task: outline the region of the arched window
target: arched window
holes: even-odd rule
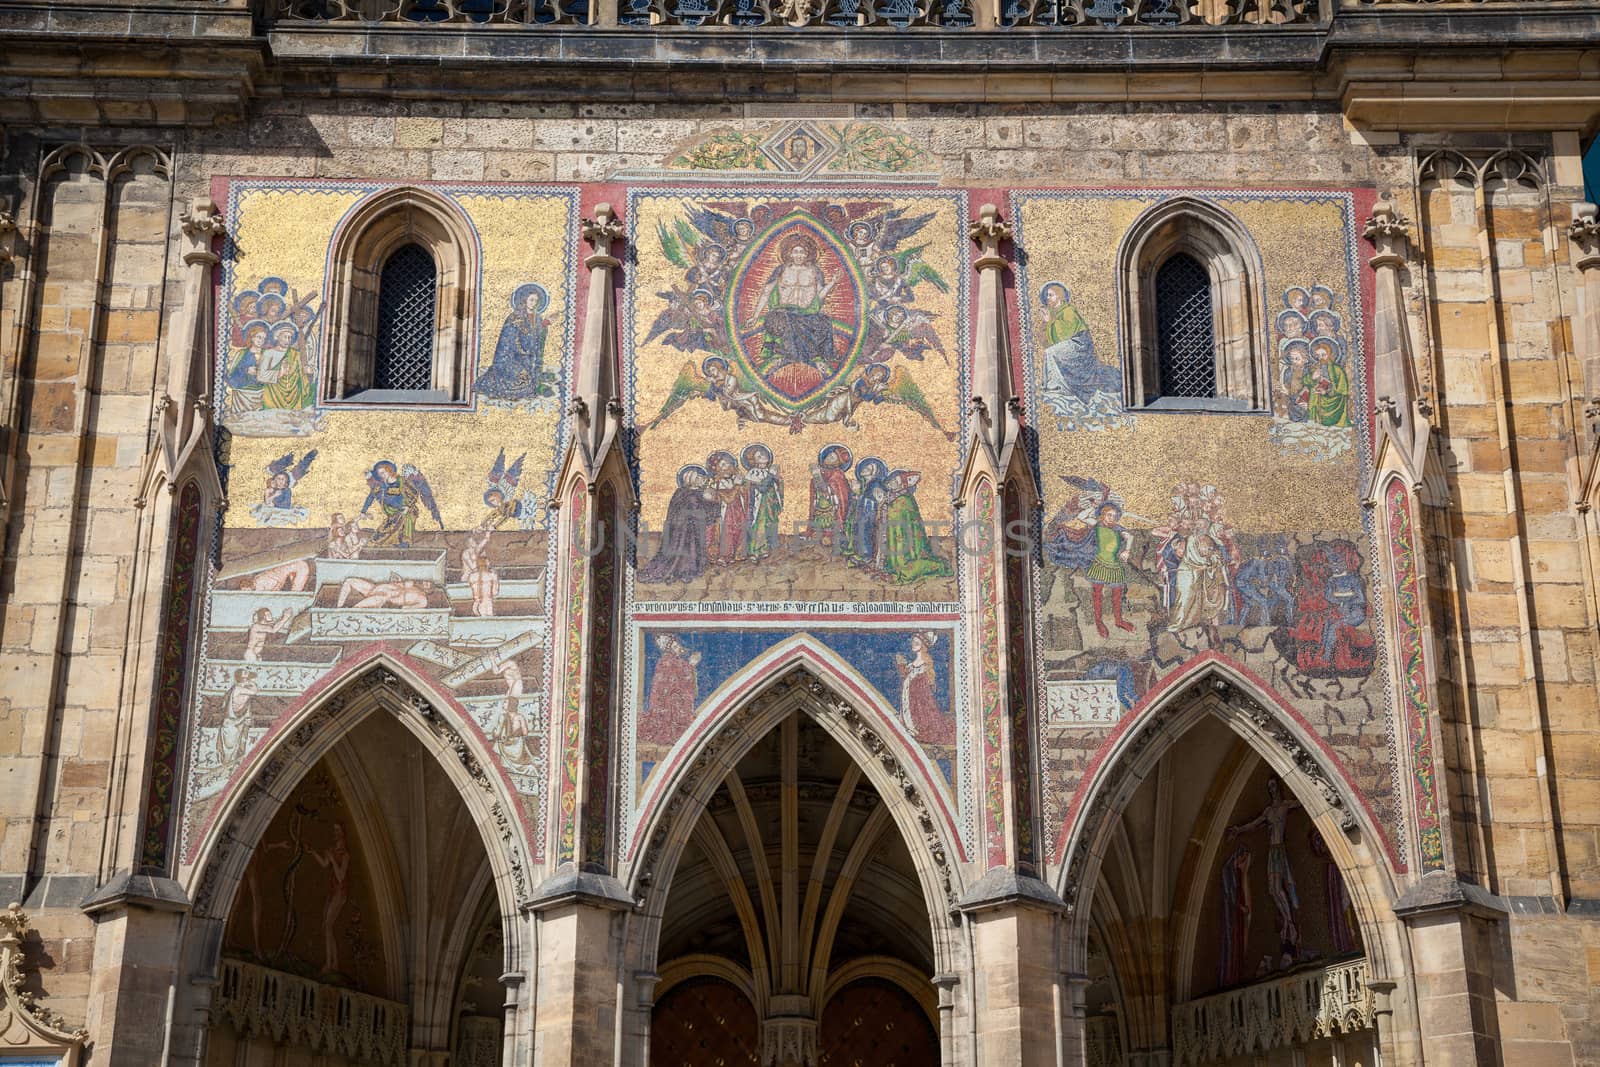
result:
[[[1157,339],[1158,393],[1161,397],[1215,398],[1217,381],[1214,342],[1214,326],[1210,278],[1205,268],[1192,256],[1179,252],[1167,259],[1157,271],[1155,285]]]
[[[1263,411],[1270,409],[1270,371],[1266,363],[1261,259],[1252,239],[1236,218],[1212,202],[1180,196],[1151,207],[1132,225],[1118,252],[1118,297],[1123,334],[1129,345],[1125,369],[1127,404],[1133,408],[1184,410]]]
[[[426,390],[432,387],[432,373],[437,275],[432,255],[418,244],[406,244],[392,254],[383,266],[379,288],[378,324],[373,387],[380,390]]]
[[[454,204],[428,189],[402,188],[378,192],[356,207],[334,236],[321,392],[322,402],[432,404],[466,400],[476,311],[474,285],[479,275],[479,248],[470,226]]]

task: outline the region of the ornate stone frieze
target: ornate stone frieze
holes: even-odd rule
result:
[[[1493,151],[1466,151],[1455,149],[1442,149],[1427,154],[1420,159],[1418,167],[1418,182],[1467,187],[1502,188],[1513,186],[1542,189],[1547,183],[1546,168],[1543,161],[1523,151],[1512,149]]]
[[[22,972],[23,940],[30,926],[29,919],[18,903],[12,903],[0,916],[0,1013],[0,1050],[19,1053],[36,1052],[58,1058],[62,1067],[76,1067],[89,1033],[82,1028],[72,1028],[60,1015],[37,1004],[34,995],[23,989],[24,977]]]
[[[352,1061],[397,1066],[407,1063],[408,1014],[405,1005],[227,957],[222,960],[212,1011],[213,1017],[229,1025],[239,1036],[264,1038],[278,1047],[295,1047],[318,1054]]]
[[[1322,763],[1275,714],[1222,677],[1212,675],[1193,682],[1182,697],[1168,701],[1163,708],[1144,721],[1117,756],[1119,763],[1138,767],[1145,752],[1167,733],[1169,725],[1196,703],[1209,700],[1227,718],[1242,718],[1280,750],[1294,764],[1300,779],[1313,787],[1335,815],[1341,828],[1349,833],[1357,829],[1357,819]],[[1081,834],[1067,861],[1067,874],[1063,896],[1069,913],[1076,912],[1084,868],[1091,850],[1087,843],[1093,840],[1100,826],[1116,813],[1112,809],[1114,788],[1107,782],[1097,791],[1080,816]]]
[[[1365,959],[1290,975],[1180,1004],[1172,1010],[1173,1064],[1184,1067],[1261,1054],[1319,1039],[1368,1031],[1375,1027],[1376,997],[1369,984],[1370,968]]]

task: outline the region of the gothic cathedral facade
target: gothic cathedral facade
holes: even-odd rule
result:
[[[1600,1064],[1600,336],[1600,224],[1583,161],[1600,125],[1599,0],[0,0],[0,906],[0,1067],[413,1067],[1473,1065]]]

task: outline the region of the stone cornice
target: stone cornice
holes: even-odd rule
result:
[[[1591,128],[1600,116],[1600,50],[1573,48],[1571,42],[1600,40],[1600,3],[1521,6],[1348,5],[1323,22],[1269,27],[1225,26],[865,30],[711,27],[427,26],[391,23],[263,21],[238,4],[50,4],[0,0],[0,31],[9,41],[0,62],[0,122],[27,125],[189,125],[228,121],[244,113],[257,92],[475,100],[682,101],[940,102],[1317,101],[1338,106],[1365,128],[1438,130]]]
[[[0,124],[69,127],[158,126],[210,124],[241,115],[268,76],[271,57],[264,38],[252,36],[253,21],[247,12],[171,13],[161,6],[153,7],[149,22],[135,20],[138,30],[127,32],[130,17],[126,9],[84,5],[69,12],[48,11],[41,5],[0,4],[0,39],[6,40],[0,59]],[[81,11],[76,28],[63,28],[61,15]]]

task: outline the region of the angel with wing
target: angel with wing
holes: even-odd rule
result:
[[[526,453],[521,454],[508,468],[506,461],[505,451],[502,447],[487,477],[487,487],[482,499],[489,509],[478,525],[478,529],[486,532],[499,527],[510,521],[521,518],[523,509],[522,499],[516,494]]]
[[[740,429],[748,422],[788,425],[791,417],[775,409],[762,399],[755,387],[741,372],[730,368],[728,361],[720,356],[706,358],[697,371],[692,361],[684,363],[658,414],[641,428],[641,432],[647,431],[669,418],[690,399],[699,398],[715,401],[724,409],[735,413]]]
[[[689,218],[673,220],[670,230],[666,223],[657,222],[657,236],[667,260],[684,271],[690,287],[707,289],[719,299],[727,285],[730,260],[729,248],[736,246],[737,239],[733,231],[734,217],[687,205]]]
[[[367,514],[374,502],[378,503],[384,517],[382,523],[369,540],[371,546],[408,547],[416,531],[417,524],[424,506],[442,531],[444,524],[431,488],[419,469],[409,463],[399,467],[393,462],[386,459],[374,464],[367,477],[369,493],[361,509],[363,515]]]
[[[714,352],[718,326],[718,297],[711,289],[701,287],[686,293],[676,288],[656,294],[667,301],[667,308],[657,316],[644,340],[647,345],[660,338],[662,343],[684,352]]]
[[[920,415],[951,441],[956,440],[956,433],[945,428],[939,421],[925,395],[905,367],[891,368],[883,363],[874,363],[861,370],[850,383],[831,390],[815,405],[802,412],[802,422],[809,424],[841,423],[848,428],[858,430],[857,411],[864,404],[898,404]]]
[[[754,233],[754,227],[750,220],[686,200],[683,204],[689,225],[706,239],[724,249],[736,249],[748,243]]]
[[[863,264],[875,264],[885,255],[894,254],[902,242],[916,235],[935,217],[933,212],[907,217],[908,207],[890,209],[877,216],[852,223],[847,232],[858,261]],[[919,253],[926,244],[910,251],[912,255]],[[907,264],[903,261],[896,264],[903,272]]]
[[[267,472],[262,500],[251,507],[252,516],[264,526],[287,526],[306,518],[307,508],[295,506],[292,497],[293,489],[304,477],[319,453],[313,448],[296,461],[294,453],[288,453],[268,463],[265,468]]]
[[[949,366],[950,359],[941,339],[933,326],[933,316],[926,312],[909,309],[901,305],[892,305],[882,311],[882,323],[885,335],[873,358],[879,362],[885,362],[897,355],[913,361],[922,361],[928,350],[936,351]]]
[[[919,283],[928,282],[941,292],[949,292],[949,285],[941,275],[920,257],[927,245],[923,244],[897,253],[881,255],[873,265],[869,288],[875,306],[879,309],[904,304],[914,299],[912,291]]]

